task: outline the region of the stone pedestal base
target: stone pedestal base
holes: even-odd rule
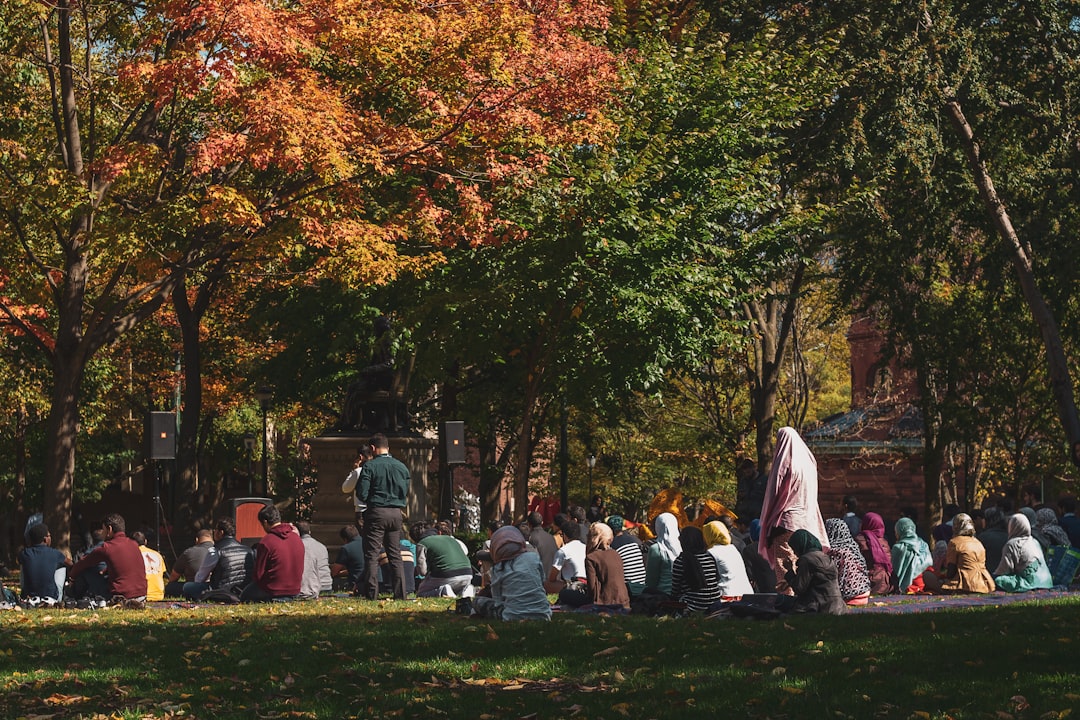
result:
[[[367,442],[370,437],[368,433],[334,433],[304,440],[310,447],[310,454],[318,479],[317,489],[312,501],[312,515],[311,522],[312,536],[328,546],[340,546],[341,542],[338,532],[342,526],[353,523],[355,516],[352,494],[346,494],[341,491],[342,484],[353,467],[353,462],[359,450],[367,450]],[[406,512],[406,530],[408,521],[425,518],[427,514],[428,466],[436,444],[435,440],[416,435],[388,436],[391,455],[409,467],[411,478],[410,492]]]

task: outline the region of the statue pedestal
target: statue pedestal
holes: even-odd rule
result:
[[[317,474],[317,490],[312,499],[312,511],[311,524],[312,536],[328,546],[340,546],[339,528],[354,522],[355,514],[352,494],[340,491],[342,484],[353,467],[353,462],[359,450],[367,450],[368,433],[338,433],[309,438],[304,441],[310,448],[310,457]],[[391,455],[408,466],[411,477],[410,491],[406,511],[406,523],[428,517],[427,502],[428,467],[437,440],[411,434],[398,436],[388,435]]]

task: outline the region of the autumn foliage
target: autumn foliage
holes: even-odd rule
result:
[[[561,0],[433,3],[344,0],[155,0],[134,4],[106,0],[8,1],[0,34],[0,191],[0,266],[6,268],[0,314],[49,358],[54,380],[46,477],[46,516],[62,527],[70,508],[81,384],[87,364],[99,351],[167,306],[209,277],[242,274],[247,282],[297,282],[326,273],[350,285],[390,280],[403,267],[426,265],[439,244],[486,244],[513,234],[491,201],[496,187],[525,171],[541,171],[554,145],[601,142],[611,131],[604,112],[616,78],[616,58],[588,38],[606,24],[605,7],[591,0]],[[398,254],[402,242],[412,243],[410,254]]]
[[[602,111],[616,79],[613,57],[582,34],[605,23],[605,7],[591,0],[580,2],[364,2],[316,0],[285,5],[256,0],[159,3],[156,23],[117,68],[121,87],[134,98],[141,95],[189,136],[183,148],[189,179],[202,184],[200,217],[258,234],[283,216],[303,218],[296,229],[326,257],[348,259],[335,267],[372,267],[394,256],[393,245],[407,235],[438,242],[488,243],[504,231],[488,198],[492,187],[523,170],[542,167],[550,145],[600,142],[610,129]],[[107,161],[113,173],[137,159],[138,150],[127,143]],[[159,172],[176,158],[158,157]]]

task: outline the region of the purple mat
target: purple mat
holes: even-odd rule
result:
[[[1080,592],[1060,589],[1038,590],[1019,593],[1009,593],[998,591],[986,594],[926,595],[895,595],[872,597],[867,606],[849,606],[849,614],[881,613],[886,614],[899,614],[931,612],[940,610],[990,606],[998,606],[1027,601],[1036,601],[1079,596]]]

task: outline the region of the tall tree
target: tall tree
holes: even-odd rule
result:
[[[680,47],[660,37],[638,37],[634,63],[627,66],[619,136],[611,147],[582,145],[573,152],[553,155],[551,180],[512,188],[499,197],[501,211],[527,233],[520,240],[497,247],[448,251],[448,265],[427,279],[418,313],[431,326],[417,335],[438,337],[437,356],[448,359],[474,380],[458,381],[459,403],[489,409],[492,392],[509,399],[497,407],[513,408],[507,442],[518,451],[513,465],[516,506],[525,506],[536,441],[552,428],[543,424],[563,402],[583,411],[635,402],[638,392],[657,393],[670,373],[696,367],[716,348],[741,345],[739,330],[730,322],[766,273],[790,263],[793,255],[784,240],[822,212],[777,190],[783,133],[823,98],[815,88],[822,47],[785,55],[770,56],[766,34],[740,46],[696,36],[685,25]],[[789,84],[767,103],[758,92],[781,81]],[[779,71],[787,63],[802,68],[803,75],[785,76]],[[488,377],[502,377],[502,383],[482,383]]]
[[[1061,249],[1076,231],[1077,149],[1072,139],[1078,129],[1076,57],[1080,46],[1077,11],[1071,5],[1052,2],[1027,3],[1021,8],[1009,3],[908,2],[901,0],[868,5],[833,3],[806,14],[803,3],[742,3],[724,7],[729,16],[723,26],[735,33],[752,32],[754,10],[765,6],[784,43],[802,43],[822,32],[841,33],[841,52],[836,59],[853,72],[850,82],[838,89],[834,110],[822,121],[824,143],[813,143],[808,162],[829,167],[837,180],[882,191],[865,209],[891,220],[903,213],[927,213],[927,203],[946,211],[934,219],[950,231],[956,218],[964,218],[958,237],[996,243],[996,260],[1010,262],[1042,344],[1047,376],[1065,438],[1072,444],[1080,433],[1065,346],[1059,328],[1070,309],[1064,290],[1076,277],[1072,269],[1061,263]],[[922,243],[924,238],[901,235],[901,242]],[[942,194],[952,199],[950,207],[937,201]]]
[[[7,288],[14,302],[0,306],[10,322],[35,339],[54,368],[45,499],[47,514],[64,546],[71,505],[81,380],[93,355],[174,298],[186,320],[196,322],[198,302],[176,287],[207,263],[270,262],[308,251],[338,259],[329,267],[351,269],[393,255],[393,241],[407,232],[434,241],[450,237],[478,243],[490,240],[494,223],[478,188],[531,163],[542,164],[545,145],[565,138],[596,139],[604,133],[601,106],[612,72],[610,55],[574,34],[583,27],[603,24],[603,7],[585,2],[506,3],[494,14],[485,3],[460,3],[452,9],[328,0],[283,4],[260,0],[192,4],[158,0],[140,4],[62,1],[45,8],[28,0],[15,0],[6,10],[4,62],[10,72],[0,99],[10,123],[4,144],[3,256],[12,273]],[[47,310],[39,323],[19,310],[32,304]]]

